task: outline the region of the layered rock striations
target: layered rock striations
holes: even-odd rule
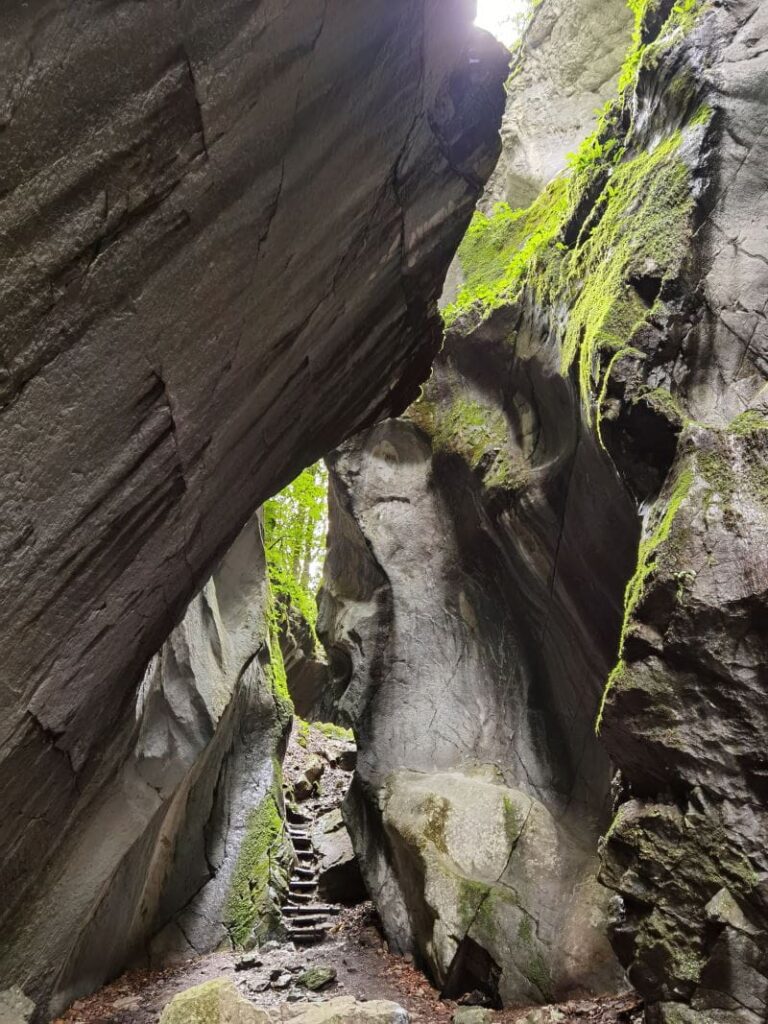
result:
[[[140,686],[147,664],[260,502],[347,433],[410,401],[440,338],[434,305],[448,263],[496,157],[507,55],[486,35],[472,30],[466,3],[321,0],[307,4],[249,3],[58,4],[5,4],[0,20],[3,78],[0,87],[0,246],[3,252],[0,312],[0,464],[4,482],[0,520],[3,727],[0,731],[2,978],[34,998],[43,1017],[52,991],[56,1008],[118,967],[128,946],[169,921],[173,904],[186,901],[231,853],[216,851],[207,869],[195,823],[207,820],[222,751],[267,727],[261,685],[239,678],[255,648],[226,662],[200,605],[203,648],[185,655],[174,639],[146,692]],[[183,838],[187,812],[198,853],[168,900],[143,896]],[[218,911],[206,910],[199,929],[217,934]],[[105,944],[105,916],[110,905],[120,926]],[[266,784],[269,767],[258,765],[252,785]],[[179,924],[196,949],[198,927]],[[131,782],[138,761],[152,777]],[[184,787],[199,794],[188,808]]]

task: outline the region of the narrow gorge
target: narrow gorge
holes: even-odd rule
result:
[[[12,0],[0,14],[0,519],[3,724],[0,728],[0,1024],[767,1024],[768,992],[768,6],[755,0],[165,0]]]

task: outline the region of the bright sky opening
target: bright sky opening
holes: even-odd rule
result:
[[[525,13],[530,7],[530,0],[477,0],[477,15],[475,23],[493,34],[503,43],[508,46],[513,45],[519,37]]]

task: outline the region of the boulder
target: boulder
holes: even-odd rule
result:
[[[506,786],[497,771],[490,767],[467,774],[456,771],[433,774],[395,772],[386,781],[382,808],[384,829],[394,863],[410,867],[398,876],[413,927],[415,946],[448,999],[473,991],[473,1001],[496,1005],[547,1000],[573,986],[575,977],[589,979],[595,985],[601,965],[606,979],[611,980],[611,958],[598,924],[606,915],[607,894],[602,896],[592,876],[593,861],[570,840],[544,806],[522,792]]]
[[[452,1018],[453,1024],[491,1024],[494,1015],[488,1010],[481,1007],[473,1006],[462,1006],[455,1011]]]
[[[327,649],[346,654],[347,674],[338,714],[355,725],[359,759],[344,813],[367,888],[380,911],[390,947],[427,963],[437,985],[446,986],[454,956],[466,962],[475,945],[488,942],[481,974],[494,999],[500,998],[495,969],[509,968],[500,980],[505,1001],[547,1001],[581,987],[601,993],[621,983],[621,972],[607,941],[608,901],[596,884],[600,827],[610,823],[610,765],[594,734],[594,710],[617,646],[624,578],[631,570],[637,529],[632,506],[598,444],[579,435],[566,383],[548,374],[538,405],[519,403],[520,423],[506,418],[504,382],[525,380],[531,367],[515,360],[503,342],[466,346],[449,335],[421,404],[404,418],[379,425],[339,449],[331,459],[329,550],[318,627]],[[408,840],[417,806],[394,813],[390,787],[421,778],[436,803],[459,796],[466,812],[487,793],[498,810],[504,795],[541,813],[540,850],[532,829],[524,846],[531,865],[514,860],[525,886],[524,905],[544,927],[536,954],[547,967],[524,957],[515,931],[522,915],[512,910],[499,935],[518,949],[517,958],[459,915],[459,884],[495,883],[498,877],[448,865],[456,880],[445,892],[447,923],[433,920],[435,895],[425,896],[424,859]],[[498,466],[522,466],[519,437],[533,450],[541,437],[539,472],[508,479],[520,501],[500,501]],[[478,820],[466,828],[479,848],[491,840],[509,854],[500,814],[491,824]],[[471,971],[455,970],[456,995],[476,987]],[[555,851],[563,873],[559,879],[543,867]],[[586,580],[591,580],[590,603],[577,601]],[[624,543],[612,539],[619,529],[627,530]],[[499,775],[485,778],[493,764]]]
[[[315,966],[299,974],[296,980],[296,984],[311,991],[318,991],[327,987],[335,981],[337,976],[337,972],[335,968],[324,966]]]
[[[28,1024],[35,1011],[35,1004],[26,997],[23,991],[17,985],[0,992],[0,1024]]]
[[[383,1000],[372,1000],[358,1003],[353,997],[340,997],[324,1002],[311,1004],[301,1003],[279,1007],[271,1012],[273,1021],[290,1021],[294,1024],[408,1024],[409,1017],[406,1011],[396,1003]]]
[[[265,1011],[256,1007],[240,995],[232,981],[228,979],[215,979],[177,994],[164,1009],[160,1017],[160,1024],[271,1024],[272,1017]]]
[[[342,819],[341,812],[337,809],[321,816],[317,821],[312,833],[313,843],[319,857],[318,872],[318,892],[320,897],[328,902],[352,905],[365,901],[367,894],[358,862],[349,833]]]

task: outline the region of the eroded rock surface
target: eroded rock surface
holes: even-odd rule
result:
[[[0,13],[0,135],[1,363],[0,633],[4,649],[0,740],[2,973],[45,1009],[48,993],[61,983],[56,1006],[118,964],[121,947],[154,921],[154,913],[113,924],[105,949],[87,950],[107,903],[139,907],[154,842],[162,833],[174,783],[212,787],[216,779],[191,752],[224,748],[236,717],[231,703],[187,694],[156,698],[186,702],[203,733],[190,742],[171,709],[163,736],[145,736],[136,700],[145,667],[260,502],[350,431],[409,401],[440,338],[433,307],[447,266],[496,155],[507,57],[491,38],[470,28],[472,13],[461,0],[355,3],[325,0],[303,4],[159,0],[153,4],[14,3]],[[167,777],[155,778],[158,754],[172,763]],[[126,783],[138,763],[153,777]],[[169,846],[184,825],[179,804]]]
[[[608,989],[620,975],[599,925],[607,922],[607,896],[596,889],[597,837],[609,818],[610,767],[593,734],[594,716],[618,635],[623,572],[630,572],[634,534],[632,510],[613,471],[595,444],[578,436],[573,394],[559,376],[552,376],[552,393],[539,409],[512,405],[516,379],[525,380],[534,362],[504,382],[512,355],[501,343],[449,342],[416,417],[459,416],[444,433],[434,421],[426,431],[410,420],[391,420],[346,445],[332,458],[329,551],[318,627],[333,663],[351,666],[338,713],[354,724],[359,747],[357,774],[345,811],[369,891],[378,905],[391,945],[426,962],[434,979],[457,995],[482,986],[462,964],[473,942],[492,963],[483,982],[492,995],[507,1002],[548,1001],[577,987]],[[547,828],[529,833],[512,870],[500,880],[512,844],[501,817],[489,813],[485,828],[460,824],[488,792],[535,809]],[[423,807],[452,808],[450,779],[465,797],[454,811],[458,831],[474,832],[478,859],[486,845],[499,848],[497,870],[474,870],[464,850],[436,843]],[[504,474],[523,465],[521,443],[538,450],[538,475],[528,480]],[[475,922],[471,899],[490,894],[499,901],[500,913]],[[423,790],[396,815],[401,781],[407,778]],[[454,881],[444,893],[437,883],[447,872]],[[458,438],[458,450],[441,444],[449,434]],[[584,518],[604,527],[584,533]],[[456,368],[463,354],[468,379]],[[586,480],[574,470],[574,463],[588,471]],[[609,538],[625,534],[624,546]],[[472,459],[480,451],[483,470]]]

